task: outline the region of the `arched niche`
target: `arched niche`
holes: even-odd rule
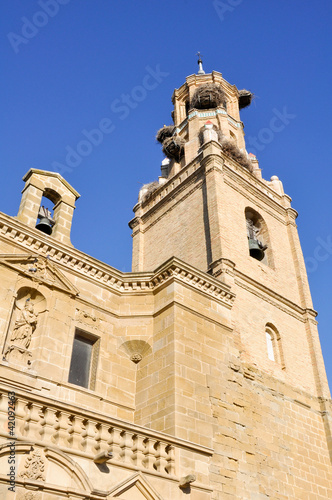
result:
[[[45,296],[35,288],[27,286],[22,286],[17,292],[13,305],[7,335],[5,350],[5,358],[8,362],[22,365],[26,367],[30,367],[33,356],[33,351],[36,347],[36,338],[42,329],[44,321],[44,313],[46,310],[47,304]]]
[[[248,252],[251,257],[273,268],[273,257],[268,228],[266,223],[262,216],[257,211],[250,207],[245,208],[245,215],[248,245]]]

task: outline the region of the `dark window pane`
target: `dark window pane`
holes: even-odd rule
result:
[[[93,343],[92,341],[83,337],[76,335],[74,341],[69,376],[69,382],[87,388],[89,385],[89,377],[91,358]]]

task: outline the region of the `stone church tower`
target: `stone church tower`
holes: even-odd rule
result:
[[[142,187],[130,226],[133,232],[133,272],[123,273],[74,248],[69,238],[77,192],[57,173],[31,169],[26,175],[21,204],[16,218],[0,213],[0,338],[2,353],[0,365],[0,497],[6,499],[43,500],[63,499],[122,500],[332,499],[332,406],[302,252],[295,221],[297,215],[277,176],[263,180],[256,156],[247,153],[240,110],[250,104],[252,94],[227,83],[219,72],[204,73],[200,59],[198,74],[191,75],[173,95],[173,125],[161,128],[157,135],[166,157],[162,164],[160,180]],[[43,206],[43,197],[49,200],[52,211]]]

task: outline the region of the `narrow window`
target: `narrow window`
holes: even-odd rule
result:
[[[282,369],[285,369],[285,365],[283,352],[280,334],[276,328],[272,324],[268,323],[265,328],[266,341],[267,349],[267,354],[269,359],[279,364]]]
[[[99,344],[99,340],[80,330],[76,330],[72,351],[72,355],[69,373],[69,382],[82,387],[94,389],[95,384],[96,368]]]
[[[275,361],[274,349],[273,342],[272,334],[268,331],[266,329],[266,335],[267,349],[268,357],[270,360]]]

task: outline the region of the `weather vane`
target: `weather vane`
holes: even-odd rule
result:
[[[202,61],[202,57],[200,52],[197,52],[198,59],[198,63],[199,69],[197,74],[200,75],[205,74],[205,71],[203,70]]]

